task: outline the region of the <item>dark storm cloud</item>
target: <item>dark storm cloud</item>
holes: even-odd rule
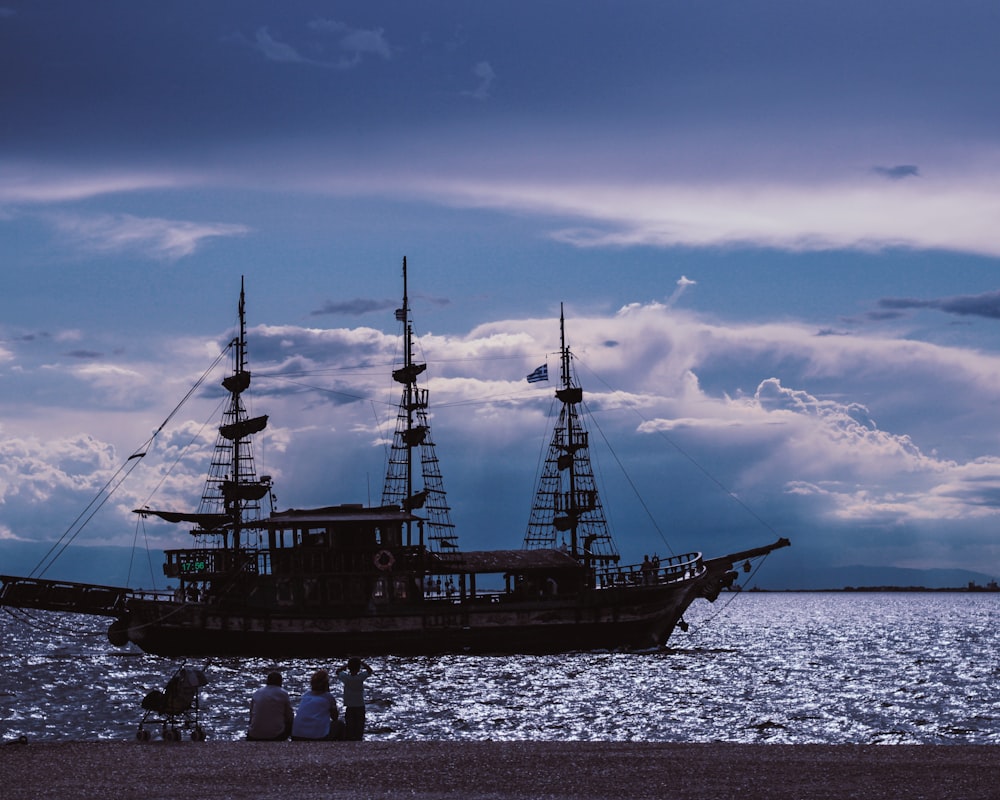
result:
[[[886,178],[892,180],[901,180],[907,178],[920,176],[919,170],[916,165],[898,165],[890,167],[880,166],[872,167],[873,172]]]
[[[895,310],[918,309],[935,309],[948,313],[963,316],[975,316],[996,319],[1000,319],[1000,290],[976,295],[968,295],[928,300],[923,300],[912,298],[884,298],[878,301],[881,308]]]
[[[51,338],[50,334],[46,332],[36,333],[26,333],[12,338],[11,341],[27,343],[33,342],[40,339],[47,340]]]
[[[884,311],[876,311],[868,312],[865,316],[866,319],[877,322],[898,319],[904,317],[905,315],[902,311],[896,310],[886,310]]]
[[[358,316],[370,313],[392,309],[398,307],[398,301],[390,300],[377,300],[366,298],[358,298],[345,302],[326,301],[321,307],[310,312],[310,316],[316,316],[342,314],[353,316]]]

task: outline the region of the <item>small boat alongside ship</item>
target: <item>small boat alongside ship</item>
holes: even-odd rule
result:
[[[194,545],[165,551],[164,575],[177,585],[166,593],[28,577],[0,576],[0,605],[111,617],[108,636],[115,646],[133,643],[146,652],[168,656],[342,657],[348,654],[532,653],[611,648],[647,648],[664,645],[676,627],[686,628],[684,613],[698,598],[713,601],[736,581],[738,568],[789,544],[787,539],[710,559],[697,552],[631,565],[622,564],[607,524],[590,463],[589,436],[581,411],[583,390],[574,377],[564,318],[560,317],[560,374],[555,396],[559,407],[522,548],[506,550],[462,551],[451,518],[429,423],[428,392],[418,381],[427,365],[415,362],[404,258],[403,305],[394,313],[403,326],[403,364],[392,373],[402,392],[381,503],[376,507],[350,504],[264,512],[264,502],[273,499],[270,477],[256,474],[252,438],[267,427],[267,416],[249,416],[243,399],[252,382],[247,360],[245,297],[241,286],[238,331],[230,344],[232,370],[222,382],[228,397],[200,507],[192,513],[140,508],[135,513],[189,526]]]

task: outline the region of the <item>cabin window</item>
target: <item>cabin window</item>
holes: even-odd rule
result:
[[[397,599],[404,600],[408,598],[408,578],[395,578],[394,585],[394,594]]]
[[[323,528],[315,528],[307,529],[305,533],[304,544],[308,546],[321,547],[327,545],[327,531],[324,526]]]
[[[381,577],[376,579],[373,589],[372,594],[373,599],[378,600],[383,600],[387,599],[387,580]]]
[[[378,545],[384,547],[397,547],[400,545],[401,531],[400,527],[395,525],[389,525],[387,526],[381,526],[375,529],[375,537]]]
[[[278,581],[275,588],[276,600],[279,605],[289,605],[293,603],[293,593],[290,581],[284,580],[282,581]]]

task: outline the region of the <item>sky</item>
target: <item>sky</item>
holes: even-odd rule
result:
[[[560,306],[594,423],[594,455],[615,537],[626,560],[698,550],[711,557],[789,537],[794,545],[771,556],[756,579],[761,586],[788,586],[804,571],[851,565],[968,569],[1000,578],[1000,97],[1000,8],[995,3],[898,1],[510,2],[69,2],[0,0],[0,545],[57,540],[168,415],[232,337],[241,279],[246,285],[253,409],[272,420],[256,451],[258,470],[274,477],[279,508],[378,501],[397,392],[388,376],[401,347],[397,321],[405,255],[419,358],[427,360],[434,437],[460,543],[469,550],[521,546],[555,386],[524,381],[542,362],[557,370]],[[216,375],[184,406],[74,544],[183,546],[189,537],[172,526],[138,523],[133,507],[196,505],[221,393]]]

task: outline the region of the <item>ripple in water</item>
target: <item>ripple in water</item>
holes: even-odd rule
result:
[[[582,652],[555,656],[444,656],[371,659],[377,673],[369,682],[368,730],[370,738],[382,740],[562,740],[817,743],[1000,743],[1000,653],[998,627],[1000,594],[784,594],[746,593],[725,604],[698,604],[688,615],[692,630],[671,640],[672,649],[649,653]],[[34,740],[134,739],[141,715],[140,700],[151,689],[160,689],[183,662],[110,647],[105,638],[106,619],[19,612],[0,615],[0,736],[7,741],[23,734]],[[211,683],[201,690],[201,720],[211,739],[238,739],[244,736],[249,698],[270,668],[279,667],[295,703],[315,668],[340,666],[303,660],[215,659],[191,664],[205,668]]]

